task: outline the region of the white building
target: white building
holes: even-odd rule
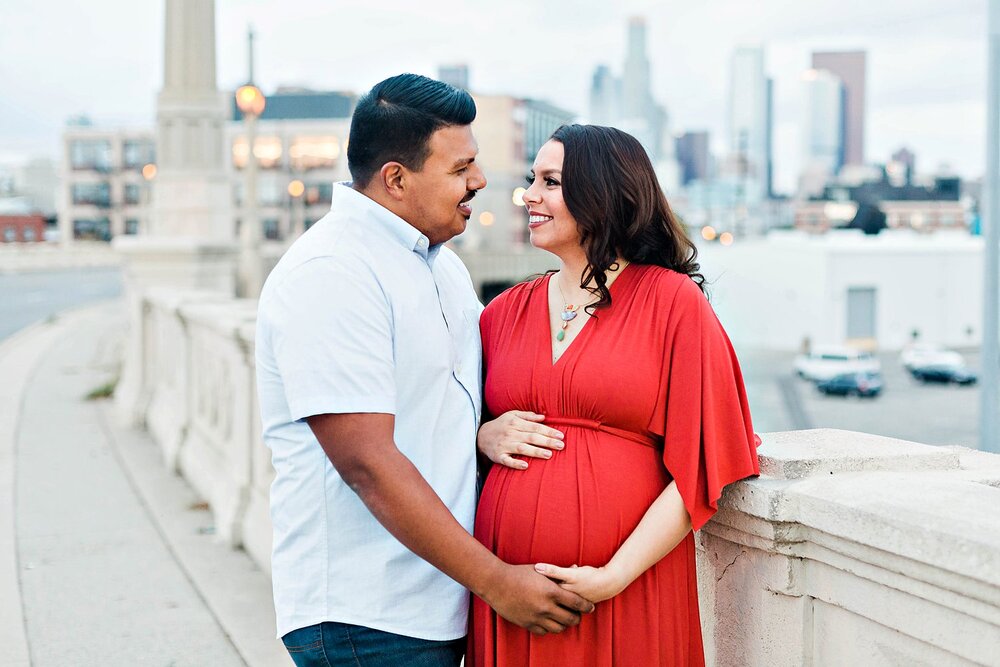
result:
[[[57,199],[60,239],[66,242],[77,240],[108,240],[117,235],[137,233],[148,218],[150,209],[149,186],[143,175],[144,166],[155,163],[155,141],[153,128],[111,129],[82,125],[69,125],[64,132],[60,191]],[[145,172],[150,177],[156,172],[154,168]]]
[[[712,303],[737,346],[791,351],[800,349],[806,340],[813,344],[852,342],[861,346],[897,350],[917,336],[920,341],[958,347],[977,346],[981,340],[983,248],[982,238],[959,232],[916,233],[905,231],[886,231],[869,237],[856,230],[835,230],[821,236],[795,232],[773,232],[764,238],[739,240],[727,247],[716,244],[701,244],[699,251],[704,273],[709,280]]]
[[[280,90],[268,98],[267,107],[258,122],[254,153],[258,160],[258,215],[266,239],[285,238],[295,226],[307,227],[328,211],[334,181],[350,180],[346,165],[346,148],[354,97],[348,94],[293,90]],[[147,180],[157,177],[154,133],[152,128],[116,129],[71,125],[64,131],[62,175],[59,215],[61,238],[108,240],[122,234],[146,233],[151,210]],[[224,129],[223,155],[219,157],[229,175],[231,200],[237,216],[242,203],[243,181],[242,170],[248,154],[244,125],[234,105]]]

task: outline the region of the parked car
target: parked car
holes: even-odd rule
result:
[[[830,395],[841,395],[845,396],[856,395],[860,397],[873,397],[878,395],[884,387],[879,373],[871,372],[855,372],[838,375],[830,379],[818,382],[816,386],[820,392]]]
[[[975,372],[962,365],[933,364],[931,365],[915,367],[910,370],[913,377],[925,383],[953,383],[961,385],[968,385],[975,384],[978,378]]]
[[[816,346],[810,353],[797,356],[794,363],[795,370],[800,377],[816,381],[828,380],[840,375],[852,373],[880,373],[882,364],[871,353],[861,351],[845,346]]]
[[[914,368],[934,365],[957,366],[964,366],[964,360],[960,353],[945,348],[939,345],[924,343],[912,343],[904,348],[900,355],[900,361],[904,367],[910,370]]]

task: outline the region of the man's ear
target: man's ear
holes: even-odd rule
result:
[[[383,188],[389,196],[398,201],[403,199],[406,185],[407,169],[400,162],[387,162],[381,168],[379,174]]]

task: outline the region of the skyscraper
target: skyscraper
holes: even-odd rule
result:
[[[836,173],[844,163],[844,135],[843,130],[844,88],[839,78],[829,71],[813,69],[805,72],[803,76],[805,91],[805,113],[803,121],[803,155],[805,169],[820,172],[825,177]]]
[[[864,161],[864,145],[866,74],[866,51],[846,51],[844,52],[817,52],[812,54],[812,68],[818,70],[826,70],[839,77],[844,89],[843,127],[844,131],[844,165],[862,165]]]
[[[621,84],[606,65],[598,65],[593,74],[590,95],[589,121],[594,124],[609,126],[615,124],[620,116],[621,94]]]
[[[705,181],[709,174],[710,151],[709,146],[709,133],[705,131],[696,131],[692,132],[686,132],[676,139],[676,154],[681,172],[681,185],[687,185],[693,181]]]
[[[768,195],[770,188],[770,105],[769,101],[770,85],[764,70],[764,53],[762,47],[739,47],[733,52],[730,72],[728,140],[730,153],[738,166],[740,180],[744,182],[747,201],[753,203]]]
[[[633,16],[628,25],[626,55],[622,78],[615,77],[606,65],[600,65],[594,69],[590,93],[590,121],[596,124],[608,125],[620,128],[636,137],[646,150],[665,189],[670,189],[676,185],[678,173],[674,152],[674,141],[668,130],[668,118],[666,110],[654,100],[651,88],[650,62],[647,56],[645,19]]]

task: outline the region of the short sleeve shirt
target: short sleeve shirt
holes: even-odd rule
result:
[[[453,252],[442,246],[431,247],[426,236],[394,214],[345,184],[336,184],[330,211],[291,246],[267,279],[260,298],[256,342],[256,373],[265,444],[271,449],[275,476],[271,491],[273,538],[272,570],[278,634],[326,621],[349,623],[422,639],[451,640],[466,634],[469,593],[465,589],[402,545],[379,523],[337,473],[304,418],[327,413],[386,413],[395,415],[395,441],[466,530],[472,531],[475,507],[475,440],[481,408],[479,315],[482,310],[465,267]]]

